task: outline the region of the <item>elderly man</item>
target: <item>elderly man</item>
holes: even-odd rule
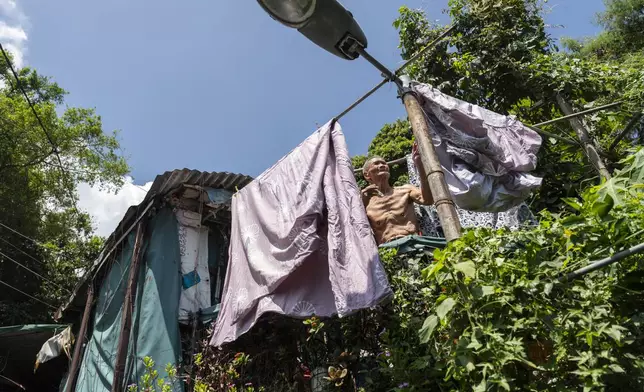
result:
[[[390,175],[388,165],[384,159],[376,156],[367,160],[363,167],[364,178],[371,184],[362,191],[363,202],[366,208],[367,215],[373,230],[377,243],[381,245],[394,240],[419,233],[419,229],[413,202],[423,205],[432,205],[433,201],[426,175],[422,165],[416,144],[412,150],[412,156],[418,170],[421,183],[420,189],[412,185],[405,185],[397,187],[390,186],[389,181]]]

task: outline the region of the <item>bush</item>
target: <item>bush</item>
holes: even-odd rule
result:
[[[574,270],[644,241],[644,153],[642,149],[628,157],[613,179],[585,191],[580,199],[565,199],[570,211],[558,214],[542,211],[538,227],[517,231],[479,229],[465,232],[462,238],[429,255],[425,253],[398,255],[393,250],[381,250],[381,259],[387,270],[394,293],[393,300],[379,309],[367,310],[345,319],[307,320],[268,317],[236,342],[220,351],[206,347],[198,360],[197,380],[203,391],[258,389],[310,391],[311,369],[327,369],[326,390],[409,391],[634,391],[644,389],[644,256],[635,255],[569,282],[559,279]]]

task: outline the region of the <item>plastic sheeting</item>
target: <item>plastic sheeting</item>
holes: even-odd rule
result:
[[[126,371],[129,382],[136,382],[144,373],[143,358],[150,355],[155,361],[155,368],[162,378],[165,374],[165,367],[168,363],[176,365],[180,361],[181,353],[178,320],[179,299],[181,287],[179,245],[177,233],[177,220],[170,209],[161,209],[148,223],[143,248],[143,256],[134,306],[133,321]],[[134,233],[131,233],[100,287],[97,304],[94,310],[92,329],[79,372],[76,387],[76,392],[90,392],[111,391],[117,344],[119,339],[123,305],[134,241]],[[173,389],[178,392],[184,390],[180,382]]]
[[[71,330],[71,326],[67,326],[63,331],[49,339],[44,343],[37,355],[34,367],[34,373],[41,364],[59,356],[63,351],[67,356],[68,358],[72,358],[70,352],[74,338]]]

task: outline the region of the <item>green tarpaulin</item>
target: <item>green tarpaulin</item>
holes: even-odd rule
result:
[[[169,208],[163,208],[148,222],[143,246],[143,258],[140,269],[126,371],[129,383],[137,382],[144,373],[143,358],[149,355],[156,363],[155,368],[161,377],[165,376],[165,367],[168,363],[175,365],[179,363],[181,356],[178,316],[179,301],[181,285],[179,264],[180,260],[176,218]],[[116,258],[101,285],[97,302],[93,312],[93,321],[90,338],[79,371],[76,392],[98,392],[111,390],[116,352],[121,326],[122,310],[134,243],[134,232],[124,242],[123,249],[116,254]],[[182,383],[176,383],[175,391],[183,391]]]

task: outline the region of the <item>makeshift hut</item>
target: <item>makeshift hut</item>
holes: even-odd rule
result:
[[[144,373],[143,357],[151,357],[155,362],[155,369],[162,375],[167,364],[177,365],[183,362],[182,355],[190,361],[195,343],[196,324],[206,325],[217,316],[225,274],[230,227],[230,203],[235,191],[251,182],[251,177],[239,174],[208,172],[184,169],[168,172],[157,176],[143,201],[137,206],[130,207],[116,229],[107,240],[104,249],[77,286],[69,299],[55,314],[56,319],[74,323],[77,343],[74,348],[65,391],[93,392],[125,390],[127,385],[138,381]],[[176,383],[175,390],[183,390],[181,383]]]

